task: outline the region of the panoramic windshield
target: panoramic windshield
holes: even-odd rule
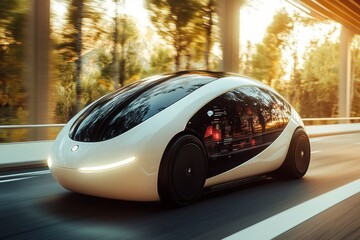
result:
[[[125,132],[141,123],[171,105],[202,86],[216,79],[216,77],[206,72],[201,74],[188,72],[169,75],[165,75],[153,81],[140,81],[128,87],[119,90],[101,99],[83,113],[75,122],[71,128],[69,135],[72,139],[77,141],[92,142],[103,141],[117,136]]]

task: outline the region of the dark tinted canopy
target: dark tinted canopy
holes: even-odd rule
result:
[[[69,134],[70,138],[77,141],[92,142],[103,141],[117,136],[129,130],[181,99],[195,90],[216,79],[225,75],[222,73],[217,73],[201,71],[199,72],[179,72],[174,74],[164,75],[139,81],[118,90],[98,100],[79,117],[72,126]]]

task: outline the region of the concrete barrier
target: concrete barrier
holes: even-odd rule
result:
[[[45,165],[52,145],[54,141],[33,141],[35,142],[9,143],[0,144],[0,167],[11,167],[32,165]]]
[[[310,138],[311,137],[317,137],[334,135],[350,133],[360,132],[360,123],[354,123],[350,124],[340,124],[322,125],[306,126],[306,130]]]
[[[0,144],[0,168],[27,166],[42,165],[46,166],[46,161],[48,157],[53,141],[38,141],[34,142],[12,143]],[[307,126],[306,130],[310,138],[311,137],[316,137],[333,135],[349,133],[360,132],[360,123],[356,123],[352,124],[341,124],[327,125]]]

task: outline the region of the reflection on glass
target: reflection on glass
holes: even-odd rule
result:
[[[179,74],[171,77],[167,76],[156,81],[146,81],[127,89],[121,90],[101,99],[92,106],[80,116],[78,120],[74,123],[70,132],[70,137],[75,140],[80,141],[93,142],[106,140],[117,136],[125,132],[151,117],[179,100],[200,87],[216,79],[216,78],[205,75],[193,74]]]
[[[290,107],[288,104],[267,90],[249,86],[239,88],[226,93],[216,98],[201,109],[189,122],[188,127],[196,131],[203,139],[207,150],[210,157],[216,157],[251,149],[267,147],[278,137],[289,121],[291,112]]]

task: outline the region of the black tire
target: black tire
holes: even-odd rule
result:
[[[310,163],[311,153],[310,142],[308,137],[306,133],[302,128],[297,128],[292,137],[288,152],[285,160],[281,167],[278,170],[276,175],[282,178],[287,179],[299,179],[303,177],[306,173],[308,169]]]
[[[186,134],[178,137],[168,145],[162,158],[158,176],[158,191],[161,201],[172,206],[184,206],[193,203],[198,199],[202,192],[206,178],[207,172],[207,162],[205,149],[201,141],[193,135]]]

